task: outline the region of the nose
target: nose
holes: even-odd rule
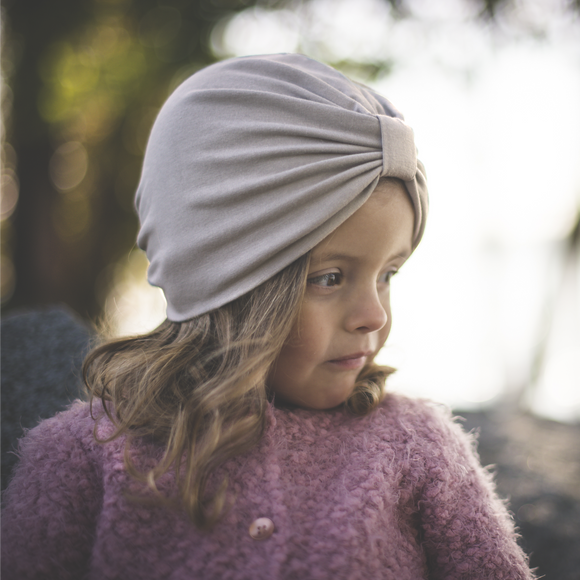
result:
[[[389,307],[388,297],[381,299],[377,292],[376,287],[363,292],[358,293],[352,297],[352,301],[346,319],[346,324],[348,332],[357,332],[368,333],[377,331],[383,328],[388,322],[390,308]]]

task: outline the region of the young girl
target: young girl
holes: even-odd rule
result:
[[[479,466],[471,441],[440,407],[382,391],[389,370],[372,362],[390,331],[389,284],[421,239],[427,212],[425,172],[417,158],[412,131],[389,101],[328,67],[302,56],[286,54],[235,59],[212,65],[185,81],[165,103],[151,133],[136,202],[141,224],[139,243],[150,259],[149,279],[166,292],[168,320],[150,334],[101,345],[88,356],[83,369],[92,404],[80,402],[29,432],[20,445],[20,462],[4,500],[2,578],[187,579],[532,579],[504,505],[495,494],[490,475]]]

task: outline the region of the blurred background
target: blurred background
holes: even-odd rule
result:
[[[424,241],[393,283],[393,331],[380,359],[398,368],[390,388],[448,403],[466,417],[466,427],[480,427],[483,463],[494,461],[500,468],[500,491],[513,497],[513,508],[531,551],[538,545],[555,560],[563,560],[555,546],[579,545],[580,450],[580,0],[95,0],[4,0],[2,8],[2,303],[4,315],[50,304],[64,304],[84,320],[107,325],[113,335],[150,331],[164,318],[164,296],[146,283],[147,258],[135,246],[137,222],[132,203],[149,131],[161,104],[178,84],[197,70],[219,59],[258,53],[301,52],[337,67],[350,77],[374,87],[401,109],[412,128],[430,181],[431,210]],[[546,577],[579,578],[580,560],[571,572]],[[550,528],[550,549],[540,531]]]
[[[107,319],[113,334],[127,334],[153,329],[164,317],[163,296],[144,281],[147,261],[134,244],[138,226],[132,204],[149,130],[163,101],[183,79],[214,60],[240,55],[298,51],[335,66],[350,76],[379,90],[398,106],[415,129],[417,143],[430,180],[431,212],[424,243],[394,282],[394,328],[381,360],[400,369],[391,386],[446,402],[459,409],[480,409],[502,399],[558,421],[577,422],[580,418],[580,263],[578,223],[580,204],[580,1],[567,0],[198,0],[4,0],[2,12],[2,298],[4,311],[41,304],[66,303],[84,319]]]

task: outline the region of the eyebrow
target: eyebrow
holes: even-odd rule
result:
[[[328,261],[343,260],[347,261],[351,261],[356,259],[354,256],[346,254],[340,253],[326,253],[318,257],[316,261],[321,261],[319,262]]]
[[[346,261],[353,261],[358,260],[358,257],[351,255],[343,253],[327,253],[315,258],[317,262],[321,262],[341,260]],[[405,260],[409,257],[411,252],[402,251],[392,256],[392,258],[399,258]]]

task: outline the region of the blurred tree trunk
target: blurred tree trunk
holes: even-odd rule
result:
[[[95,290],[100,284],[106,293],[107,280],[102,280],[106,267],[119,259],[133,246],[137,227],[131,199],[137,184],[142,150],[127,152],[127,113],[150,107],[159,107],[165,98],[169,82],[180,67],[190,65],[195,69],[213,61],[207,49],[207,40],[213,23],[229,10],[246,7],[249,2],[225,2],[226,9],[217,9],[209,0],[190,3],[179,11],[171,6],[159,8],[155,0],[116,2],[112,0],[54,0],[50,1],[12,0],[4,3],[8,52],[14,55],[6,80],[13,94],[6,141],[15,149],[19,187],[19,201],[11,220],[11,247],[15,282],[13,293],[4,309],[30,307],[59,302],[67,304],[84,317],[93,319],[99,315],[103,305]],[[83,141],[70,128],[77,122],[72,116],[50,121],[42,116],[40,100],[46,98],[47,80],[41,72],[55,47],[67,42],[78,53],[87,42],[100,17],[105,23],[113,17],[122,20],[128,34],[136,40],[130,47],[133,53],[121,52],[106,66],[131,69],[130,57],[141,51],[146,61],[140,76],[122,86],[126,92],[120,95],[116,85],[111,88],[115,99],[110,131],[102,138]],[[76,195],[76,204],[85,196],[82,215],[75,210],[69,194],[58,190],[50,176],[49,166],[55,151],[71,136],[88,150],[91,179],[83,185],[85,192]],[[155,23],[158,10],[162,14],[175,14],[182,34],[178,40],[187,48],[161,60],[157,51],[139,42],[140,25],[149,13],[149,21]],[[73,228],[75,219],[89,220],[81,234],[66,236],[59,225],[59,211]],[[125,178],[119,194],[119,183],[129,166],[133,169],[130,178]],[[59,89],[57,79],[51,81],[56,95]],[[101,70],[100,85],[108,70]],[[49,65],[56,70],[60,63]],[[89,107],[90,93],[86,98]]]
[[[48,303],[58,301],[73,302],[76,309],[83,309],[82,300],[75,296],[79,282],[70,271],[66,249],[56,234],[51,219],[51,210],[57,193],[49,180],[48,166],[53,149],[47,124],[39,115],[37,100],[42,86],[37,64],[48,46],[86,23],[89,18],[88,2],[80,0],[60,0],[56,2],[36,2],[21,0],[3,3],[7,16],[7,33],[15,61],[11,63],[14,68],[12,76],[6,80],[13,93],[9,141],[15,150],[17,158],[17,171],[20,185],[18,206],[13,218],[13,260],[16,276],[16,285],[10,306]]]

